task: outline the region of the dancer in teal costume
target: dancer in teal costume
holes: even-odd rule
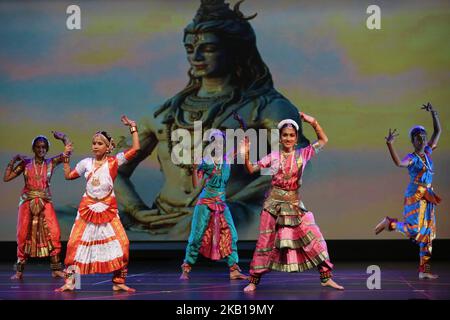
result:
[[[197,186],[199,178],[204,177],[204,185],[194,210],[191,229],[180,279],[185,280],[189,279],[189,273],[192,267],[196,262],[199,254],[214,261],[222,259],[225,259],[230,269],[230,279],[235,280],[244,280],[248,277],[241,273],[238,264],[239,259],[237,251],[237,243],[238,237],[231,213],[225,202],[226,186],[230,176],[231,168],[229,161],[226,161],[226,156],[221,159],[203,159],[201,164],[197,167],[194,163],[193,182],[194,187]],[[210,137],[224,136],[222,132],[215,130]]]

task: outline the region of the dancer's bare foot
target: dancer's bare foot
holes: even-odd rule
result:
[[[124,284],[113,284],[113,291],[124,291],[129,293],[133,293],[136,292],[136,289],[132,288],[129,287]]]
[[[339,285],[331,279],[330,279],[324,283],[321,283],[321,285],[325,287],[329,287],[339,290],[344,290],[344,287]]]
[[[238,270],[235,270],[230,272],[230,280],[247,280],[249,277],[247,275],[243,274]]]
[[[419,272],[419,278],[420,280],[427,279],[434,280],[439,278],[440,277],[436,274],[433,274],[429,272]]]
[[[55,278],[63,278],[65,277],[65,273],[62,271],[56,270],[58,271],[52,271],[52,277]]]
[[[190,279],[189,274],[188,272],[182,272],[181,276],[178,278],[181,280],[188,280]]]
[[[59,288],[55,289],[55,292],[61,292],[70,291],[74,291],[75,287],[75,284],[73,283],[67,283],[69,282],[65,283],[64,285]]]
[[[256,285],[252,283],[248,284],[244,289],[244,292],[252,292],[256,291]]]
[[[22,280],[23,278],[23,273],[21,272],[17,272],[12,276],[9,278],[12,280]]]
[[[378,223],[374,230],[376,235],[377,235],[386,229],[390,230],[389,229],[390,221],[388,217],[385,217],[383,220]]]

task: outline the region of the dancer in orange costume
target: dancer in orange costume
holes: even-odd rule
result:
[[[119,166],[134,158],[140,148],[136,123],[123,115],[121,119],[123,124],[129,126],[132,137],[132,147],[125,152],[121,152],[114,156],[109,156],[115,145],[113,139],[104,131],[97,132],[92,138],[92,151],[95,157],[84,159],[77,164],[75,169],[71,170],[68,156],[65,160],[64,167],[65,179],[72,180],[83,176],[87,179],[86,190],[80,203],[77,216],[68,241],[65,263],[67,267],[74,267],[82,274],[105,273],[113,273],[113,291],[121,291],[134,292],[135,290],[125,285],[129,253],[129,241],[119,218],[113,183],[117,175],[117,171]],[[70,291],[75,289],[74,273],[66,272],[66,283],[56,291]]]

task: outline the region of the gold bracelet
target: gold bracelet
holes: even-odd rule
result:
[[[131,126],[130,129],[130,133],[133,134],[134,132],[138,132],[137,127],[138,126]]]
[[[21,168],[22,167],[18,166],[12,171],[17,174],[18,173],[20,172]]]

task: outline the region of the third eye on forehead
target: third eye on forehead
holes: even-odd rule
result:
[[[202,44],[219,44],[220,40],[219,39],[215,34],[211,33],[199,33],[195,34],[188,34],[186,35],[184,43],[185,45],[198,46]]]

